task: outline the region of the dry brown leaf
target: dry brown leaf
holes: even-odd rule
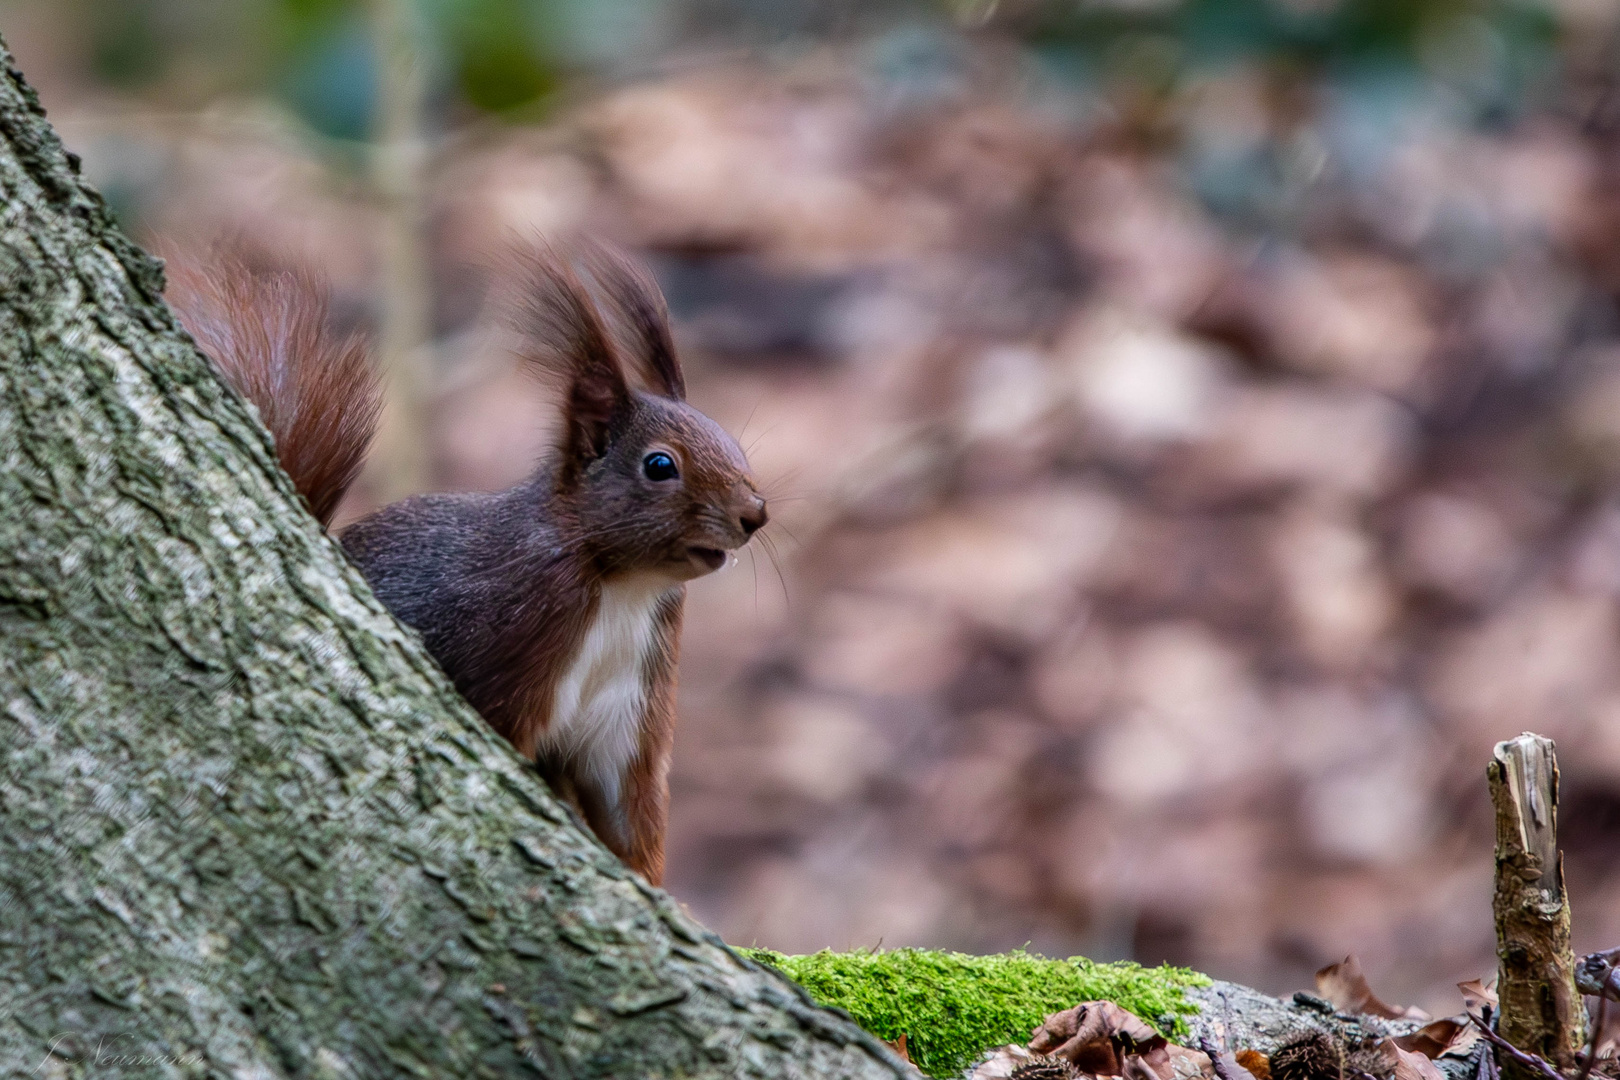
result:
[[[1417,1030],[1406,1035],[1395,1037],[1393,1041],[1404,1050],[1421,1053],[1432,1060],[1446,1054],[1458,1056],[1466,1053],[1479,1038],[1477,1030],[1464,1016],[1444,1018],[1432,1022]]]
[[[1127,1055],[1121,1065],[1121,1076],[1128,1080],[1175,1080],[1168,1057],[1163,1058],[1163,1071],[1158,1070],[1143,1055]]]
[[[1215,1072],[1208,1055],[1200,1051],[1170,1043],[1165,1048],[1173,1076],[1178,1080],[1193,1080],[1197,1078],[1204,1080],[1214,1080]],[[1243,1080],[1235,1075],[1234,1080]]]
[[[913,1060],[909,1056],[907,1045],[907,1037],[905,1033],[901,1033],[895,1041],[884,1040],[885,1044],[893,1050],[905,1061],[909,1063]]]
[[[1487,983],[1477,978],[1456,984],[1464,997],[1465,1010],[1470,1013],[1477,1013],[1482,1006],[1489,1006],[1494,1013],[1500,1004],[1496,990],[1496,979],[1494,975]]]
[[[1029,1046],[1030,1051],[1065,1058],[1086,1073],[1099,1076],[1125,1076],[1127,1061],[1132,1058],[1141,1059],[1131,1067],[1135,1075],[1145,1068],[1159,1080],[1173,1080],[1173,1069],[1167,1049],[1168,1041],[1142,1020],[1112,1002],[1095,1001],[1083,1003],[1071,1009],[1049,1015],[1033,1034]]]
[[[1195,1051],[1190,1051],[1185,1048],[1176,1047],[1172,1044],[1168,1049],[1170,1053],[1170,1062],[1175,1080],[1216,1080],[1214,1070],[1207,1056]]]
[[[1444,1076],[1433,1062],[1423,1054],[1403,1049],[1392,1039],[1387,1038],[1379,1044],[1393,1070],[1393,1080],[1445,1080]]]
[[[1615,1057],[1620,1047],[1620,1005],[1611,999],[1602,1010],[1602,1024],[1598,1024],[1596,1001],[1589,1003],[1589,1030],[1596,1031],[1593,1037],[1594,1053],[1599,1060]]]
[[[1257,1080],[1271,1080],[1271,1072],[1269,1060],[1264,1054],[1251,1048],[1237,1051],[1234,1057],[1237,1063]]]
[[[1403,1019],[1430,1020],[1429,1014],[1417,1008],[1401,1008],[1389,1005],[1378,999],[1370,989],[1357,957],[1353,953],[1338,963],[1329,965],[1316,972],[1317,993],[1342,1012],[1354,1015],[1371,1015],[1386,1019]]]
[[[1254,1053],[1250,1051],[1235,1055],[1230,1052],[1224,1052],[1220,1054],[1221,1064],[1230,1080],[1259,1080],[1259,1078],[1241,1063],[1245,1053]],[[1212,1066],[1207,1072],[1213,1074]],[[1201,1054],[1199,1056],[1208,1060],[1205,1055]],[[1269,1070],[1266,1075],[1269,1080]],[[1172,1043],[1172,1050],[1176,1049]],[[1265,1059],[1261,1055],[1262,1063]]]
[[[1167,1042],[1160,1037],[1159,1045],[1140,1054],[1128,1056],[1124,1063],[1124,1074],[1131,1077],[1133,1062],[1138,1063],[1150,1071],[1157,1080],[1176,1080],[1176,1072]]]
[[[968,1072],[968,1080],[1008,1080],[1017,1069],[1034,1061],[1035,1057],[1025,1047],[1016,1045],[1007,1045],[988,1050],[978,1063]]]

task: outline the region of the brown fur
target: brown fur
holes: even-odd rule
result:
[[[664,869],[664,846],[668,815],[668,783],[676,715],[677,666],[683,605],[678,602],[668,606],[661,619],[659,656],[647,672],[648,702],[639,753],[631,766],[626,796],[630,836],[627,851],[617,852],[630,866],[647,868],[641,871],[651,882],[661,881]]]
[[[678,400],[685,401],[686,387],[670,330],[667,307],[656,284],[645,270],[611,249],[595,244],[583,247],[582,260],[592,282],[607,301],[612,319],[630,342],[625,358],[642,373],[653,392]]]
[[[274,438],[280,462],[321,523],[328,524],[342,497],[358,473],[375,430],[381,406],[381,391],[363,336],[337,336],[329,326],[326,284],[306,268],[270,269],[253,265],[240,250],[221,250],[205,268],[167,251],[167,298],[184,326],[235,389],[258,408],[262,420]]]
[[[661,296],[649,277],[622,256],[597,245],[545,248],[515,258],[508,269],[518,291],[512,323],[523,336],[525,361],[559,385],[563,422],[558,446],[529,479],[504,492],[419,496],[385,508],[346,529],[342,543],[393,614],[420,632],[427,647],[469,702],[527,758],[539,756],[558,688],[598,611],[604,586],[629,573],[669,578],[669,590],[655,613],[654,646],[639,668],[645,692],[634,755],[619,778],[616,806],[576,759],[540,757],[536,764],[610,849],[655,884],[662,879],[675,708],[676,665],[685,580],[710,571],[714,558],[745,543],[767,518],[741,450],[712,420],[690,408]],[[257,405],[286,468],[318,517],[326,523],[361,463],[379,411],[378,388],[361,342],[329,334],[322,283],[304,271],[262,270],[229,251],[205,271],[177,258],[172,264],[170,298],[188,330],[240,392]],[[655,482],[643,468],[650,452],[668,453],[679,463],[679,478]],[[626,370],[640,374],[652,393],[630,389]]]
[[[508,267],[519,295],[512,322],[524,337],[524,360],[558,385],[563,412],[559,445],[532,477],[504,493],[422,496],[386,508],[348,528],[342,541],[391,611],[422,633],[425,643],[470,703],[525,756],[536,757],[551,722],[556,687],[574,659],[598,609],[604,585],[631,573],[669,577],[671,591],[657,613],[656,646],[639,671],[646,691],[634,756],[619,779],[620,801],[613,806],[578,761],[540,759],[537,763],[559,793],[573,800],[602,842],[655,884],[662,879],[678,641],[685,580],[710,571],[712,558],[744,544],[767,517],[740,448],[714,422],[684,403],[684,384],[656,287],[621,256],[583,245],[567,251],[548,248],[519,257]],[[668,452],[679,465],[679,478],[655,483],[643,470],[649,452]],[[655,393],[631,390],[624,373],[632,367],[646,376]]]
[[[598,456],[605,450],[609,425],[627,390],[617,352],[610,342],[603,319],[567,260],[546,246],[536,251],[520,250],[511,257],[516,278],[525,285],[515,307],[513,322],[527,343],[524,358],[536,372],[560,382],[565,393],[563,441],[560,460],[564,471]]]

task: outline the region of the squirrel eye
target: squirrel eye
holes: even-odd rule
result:
[[[662,452],[655,452],[647,454],[643,461],[643,468],[645,476],[652,481],[660,481],[673,480],[679,478],[679,472],[674,460],[669,454]]]

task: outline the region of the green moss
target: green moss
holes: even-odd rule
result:
[[[786,956],[766,950],[746,949],[745,955],[779,970],[804,987],[819,1003],[844,1009],[865,1029],[891,1042],[905,1033],[910,1055],[923,1071],[941,1080],[961,1074],[987,1047],[1025,1042],[1046,1015],[1088,1000],[1112,1000],[1172,1036],[1185,1031],[1183,1016],[1197,1011],[1181,993],[1185,987],[1207,985],[1209,978],[1187,969],[1166,967],[1147,969],[1133,963],[1100,964],[1083,958],[1053,961],[1020,950],[989,957],[913,949]]]

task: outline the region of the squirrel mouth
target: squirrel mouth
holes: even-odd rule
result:
[[[689,557],[704,566],[710,571],[718,570],[726,562],[726,553],[721,549],[699,546],[689,546],[687,550]]]

